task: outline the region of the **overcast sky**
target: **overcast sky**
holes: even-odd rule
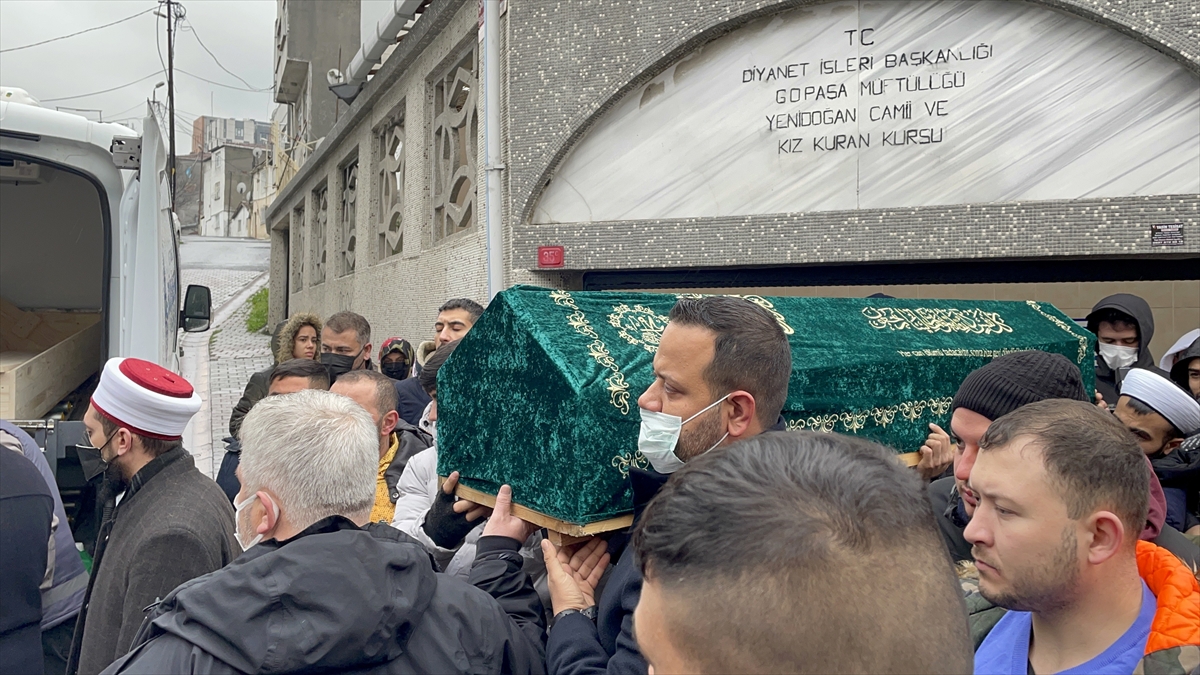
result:
[[[114,88],[162,70],[155,41],[157,37],[166,61],[165,20],[148,13],[120,24],[40,46],[0,54],[0,85],[25,89],[49,108],[60,106],[102,109],[105,121],[141,118],[156,83],[165,80],[165,74],[155,74],[137,83],[108,93],[59,101],[46,100]],[[225,67],[259,89],[272,87],[275,0],[189,0],[182,3],[187,15],[175,42],[177,141],[179,155],[191,151],[191,120],[200,115],[268,120],[273,103],[271,92],[253,93],[210,84],[177,71],[183,70],[214,81],[244,89],[245,85],[221,69],[199,45],[188,24]],[[0,0],[0,49],[9,49],[115,21],[156,6],[156,0]],[[159,101],[166,101],[166,86],[157,91]],[[90,119],[97,119],[96,112],[84,112]]]

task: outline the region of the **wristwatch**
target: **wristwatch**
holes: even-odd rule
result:
[[[581,614],[594,623],[597,615],[597,605],[592,605],[581,610],[573,608],[564,610],[558,613],[551,619],[550,625],[551,629],[561,618],[573,614]]]

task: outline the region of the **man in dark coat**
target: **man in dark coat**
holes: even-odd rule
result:
[[[1154,321],[1152,312],[1147,302],[1138,296],[1123,293],[1106,297],[1097,302],[1087,317],[1087,329],[1097,335],[1096,378],[1096,388],[1109,406],[1115,405],[1122,380],[1131,367],[1153,368],[1155,364],[1149,346],[1154,334]]]
[[[436,572],[422,545],[389,525],[368,522],[375,499],[378,429],[370,415],[351,399],[328,392],[308,390],[261,400],[243,421],[242,491],[237,502],[238,537],[248,551],[230,566],[177,588],[152,610],[131,652],[104,673],[166,673],[225,674],[275,672],[402,673],[543,673],[543,607],[527,575],[522,572],[518,545],[529,533],[525,523],[511,516],[511,489],[501,488],[494,516],[481,542],[469,583]]]
[[[417,349],[417,373],[423,368],[425,362],[432,353],[443,345],[460,339],[466,335],[483,313],[484,308],[475,301],[465,298],[450,299],[440,307],[435,322],[435,340],[422,342]],[[432,400],[416,378],[409,378],[395,382],[397,397],[396,410],[402,420],[413,426],[421,426],[422,416]]]
[[[644,432],[638,446],[654,470],[631,468],[635,520],[671,474],[686,462],[719,446],[781,427],[779,415],[786,399],[791,366],[791,348],[776,320],[761,307],[737,297],[718,296],[695,299],[680,299],[671,312],[654,361],[655,380],[638,401],[645,430],[649,420],[664,419],[679,433],[674,442],[651,443]],[[647,673],[647,666],[633,634],[633,613],[641,596],[642,576],[626,536],[613,537],[604,553],[602,540],[595,539],[577,550],[556,550],[549,541],[542,541],[554,614],[547,645],[547,669],[552,673]],[[595,589],[609,557],[618,560],[597,603]]]
[[[40,674],[44,672],[40,628],[42,617],[41,587],[53,573],[53,566],[48,567],[53,557],[52,523],[54,515],[54,502],[48,487],[32,463],[17,453],[0,447],[0,664],[5,672]]]
[[[93,448],[78,448],[87,479],[104,470],[106,491],[111,496],[124,493],[114,505],[107,506],[98,537],[91,579],[75,628],[68,673],[96,674],[127,652],[144,617],[144,610],[182,583],[225,566],[241,552],[234,536],[233,510],[218,485],[200,473],[180,442],[183,430],[201,403],[188,381],[158,365],[138,359],[113,358],[106,365],[84,420]]]

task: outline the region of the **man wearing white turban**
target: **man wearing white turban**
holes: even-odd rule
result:
[[[67,673],[96,674],[129,650],[147,608],[182,583],[221,568],[242,552],[234,534],[234,513],[221,488],[197,470],[192,457],[180,444],[185,426],[200,407],[200,399],[186,379],[155,364],[135,358],[112,358],[106,363],[84,419],[91,447],[77,447],[86,479],[104,473],[102,492],[108,502],[97,539],[89,587],[77,619]]]
[[[1184,439],[1200,432],[1200,403],[1172,380],[1148,369],[1134,368],[1129,371],[1123,383],[1114,413],[1131,433],[1149,459],[1162,485],[1167,502],[1167,524],[1186,533],[1200,523],[1193,515],[1197,504],[1197,489],[1200,485],[1200,461],[1179,449]]]

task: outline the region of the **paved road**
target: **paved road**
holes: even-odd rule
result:
[[[252,271],[262,272],[268,270],[270,254],[270,242],[261,240],[214,237],[186,236],[181,238],[180,255],[180,269],[206,269]]]
[[[202,409],[193,419],[185,435],[185,443],[195,457],[197,466],[205,474],[215,478],[224,454],[222,439],[227,435],[228,418],[250,375],[272,364],[268,335],[247,332],[244,323],[249,312],[248,297],[268,282],[269,242],[254,240],[188,236],[182,238],[180,251],[181,284],[200,284],[208,286],[212,292],[213,324],[209,331],[185,335],[183,342],[184,356],[181,360],[181,371],[196,388],[202,399]]]

